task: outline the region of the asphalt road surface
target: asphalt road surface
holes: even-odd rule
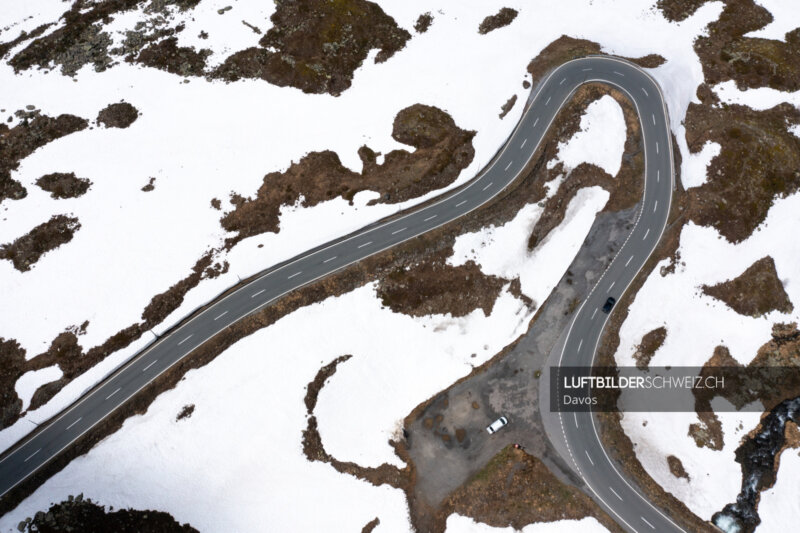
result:
[[[608,57],[590,57],[567,62],[553,71],[537,88],[516,128],[493,162],[470,184],[428,206],[358,232],[349,237],[305,253],[267,273],[221,299],[178,328],[171,331],[38,431],[0,459],[0,497],[19,484],[190,352],[233,323],[263,307],[283,295],[346,266],[450,222],[486,203],[514,181],[527,165],[558,111],[580,84],[599,81],[613,85],[629,95],[638,109],[645,144],[646,180],[642,211],[628,240],[575,317],[563,351],[563,365],[590,365],[607,315],[596,311],[609,295],[620,296],[659,241],[669,209],[674,176],[666,108],[657,84],[636,65]],[[582,413],[573,422],[571,413],[563,420],[564,435],[576,469],[606,508],[632,531],[670,531],[681,530],[645,500],[622,478],[606,455],[598,439],[591,413]]]

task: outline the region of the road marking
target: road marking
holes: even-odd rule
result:
[[[369,241],[369,242],[364,243],[358,246],[359,249],[367,246],[373,243],[371,242],[373,241]]]
[[[614,74],[624,77],[624,74],[620,72],[616,71],[613,71]]]
[[[577,351],[580,352],[583,342],[583,339],[581,339],[579,343],[579,345]]]
[[[644,523],[646,523],[650,528],[655,529],[655,527],[642,516],[643,517],[640,517]]]
[[[338,256],[333,256],[323,261],[323,263],[327,263],[336,259],[337,257]]]
[[[70,429],[75,425],[81,420],[82,420],[82,417],[80,417],[77,419],[65,429],[68,430]]]
[[[303,271],[299,271],[297,272],[292,274],[287,277],[287,279],[291,279],[301,274],[302,272]],[[362,246],[366,246],[366,244],[358,247],[361,248]],[[370,243],[366,243],[368,244]]]
[[[393,235],[400,233],[406,230],[407,228],[408,227],[403,227],[403,228],[396,230],[391,233]]]
[[[506,167],[505,166],[505,171],[507,171],[513,162],[514,161],[510,161]]]
[[[551,97],[548,97],[548,98],[545,103],[545,105],[546,107],[549,103],[551,99]]]
[[[154,365],[157,361],[157,359],[147,365],[142,371],[143,372],[144,372]]]
[[[615,284],[615,280],[614,282],[612,282],[607,291],[608,294],[611,291]]]
[[[657,182],[661,181],[660,180],[660,170],[661,169],[657,170]]]
[[[647,89],[642,88],[642,90],[647,97],[649,97],[649,93],[645,90]]]
[[[36,455],[40,450],[41,452],[41,448],[39,448],[32,454],[25,459],[24,462],[26,462]]]
[[[486,185],[483,189],[483,191],[486,191],[493,183],[494,182],[490,182],[490,183]]]
[[[584,68],[581,70],[586,71],[590,71],[593,69],[591,68]]]
[[[214,321],[218,320],[220,318],[229,312],[227,310],[225,311],[216,317],[215,316]]]
[[[454,207],[459,207],[467,202],[468,201],[464,200],[459,203],[455,205],[457,206]]]
[[[192,334],[189,335],[178,343],[178,345],[181,345],[191,338],[194,335]]]
[[[585,453],[587,457],[592,465],[593,467],[594,465],[594,463],[591,457],[588,453],[589,452],[585,450]]]
[[[250,297],[253,298],[254,298],[259,295],[265,292],[266,290],[267,289],[263,289],[255,293]]]
[[[620,501],[624,501],[622,497],[611,487],[609,485],[609,488]]]
[[[533,127],[535,127],[537,124],[539,120],[539,117],[537,117],[534,123]]]
[[[575,412],[573,412],[574,418],[575,427],[577,428],[579,427],[577,417],[577,413]]]
[[[427,222],[434,219],[438,215],[433,215],[425,219],[424,218],[424,222]]]
[[[118,387],[117,389],[108,396],[107,395],[106,400],[110,399],[112,397],[118,392],[121,390],[121,387]]]
[[[592,314],[591,319],[595,319],[594,318],[597,312],[598,308],[595,308],[594,312]]]
[[[642,240],[645,240],[649,234],[650,229],[648,228]]]
[[[634,257],[635,256],[631,255],[627,262],[625,264],[626,268],[628,266]]]
[[[656,200],[654,206],[653,212],[655,213],[657,209],[658,204],[658,200]]]
[[[660,143],[656,142],[656,151],[658,155],[659,152],[659,144]]]
[[[527,137],[526,139],[524,139],[520,146],[520,148],[523,148],[525,145],[528,139]]]
[[[656,125],[656,119],[654,114],[652,114],[652,120],[654,125]]]
[[[563,78],[559,84],[560,85],[562,85],[566,80],[566,78]]]

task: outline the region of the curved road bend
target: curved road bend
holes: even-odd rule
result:
[[[530,160],[555,116],[577,87],[586,82],[602,82],[614,85],[629,95],[638,109],[645,141],[646,185],[643,211],[630,237],[573,322],[564,353],[564,365],[590,364],[606,315],[592,317],[593,311],[607,293],[619,295],[642,266],[661,235],[669,208],[673,177],[666,109],[659,89],[653,80],[635,65],[609,57],[588,57],[567,62],[556,69],[541,83],[507,142],[488,167],[467,186],[425,207],[381,224],[371,226],[347,238],[305,253],[274,269],[214,303],[196,316],[160,339],[51,421],[32,437],[22,441],[0,459],[0,496],[5,494],[57,455],[158,376],[220,331],[285,294],[353,263],[455,220],[489,201],[515,180]],[[593,429],[592,416],[578,420],[579,426],[573,432],[565,422],[565,435],[573,453],[574,464],[591,489],[612,513],[632,530],[650,529],[643,519],[657,531],[678,529],[644,500],[619,475],[606,456]]]

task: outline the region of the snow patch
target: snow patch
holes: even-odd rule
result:
[[[785,41],[785,34],[790,31],[800,26],[800,11],[795,0],[756,0],[756,3],[767,9],[773,15],[773,21],[763,28],[746,33],[744,37],[755,37]]]
[[[734,81],[726,81],[713,86],[713,90],[722,102],[730,104],[738,104],[747,106],[757,110],[762,110],[769,109],[784,102],[790,103],[796,107],[800,108],[800,91],[792,92],[781,91],[768,87],[764,87],[742,90],[737,87]]]
[[[688,188],[700,186],[707,181],[707,174],[708,166],[713,158],[720,154],[721,148],[721,144],[711,141],[707,141],[703,146],[700,152],[693,154],[689,154],[682,166],[683,172],[681,179],[684,187]]]
[[[62,378],[64,372],[56,365],[45,368],[26,372],[18,379],[15,385],[15,390],[18,396],[22,401],[22,411],[26,410],[36,390],[43,385]]]
[[[470,518],[456,514],[452,514],[447,518],[446,527],[446,533],[512,533],[516,532],[523,533],[572,533],[576,531],[583,533],[605,533],[609,530],[592,517],[588,517],[578,520],[565,520],[543,523],[536,523],[528,525],[519,530],[510,527],[502,528],[494,527],[477,522]]]
[[[797,481],[800,477],[800,455],[797,449],[786,449],[781,455],[775,486],[761,493],[758,508],[761,523],[756,530],[760,533],[765,532],[785,532],[787,524],[797,524],[800,520],[800,501],[797,497]]]

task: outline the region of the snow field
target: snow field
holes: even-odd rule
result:
[[[580,520],[567,520],[545,523],[538,523],[527,525],[520,530],[516,530],[510,527],[499,528],[473,521],[471,518],[452,513],[447,520],[447,533],[513,533],[517,531],[523,533],[571,533],[577,531],[584,533],[604,533],[609,531],[593,517],[587,517]]]
[[[33,395],[38,388],[43,385],[59,379],[64,375],[58,366],[54,365],[43,369],[27,372],[18,379],[15,385],[15,389],[19,398],[23,401],[22,410],[24,411],[29,405]]]

